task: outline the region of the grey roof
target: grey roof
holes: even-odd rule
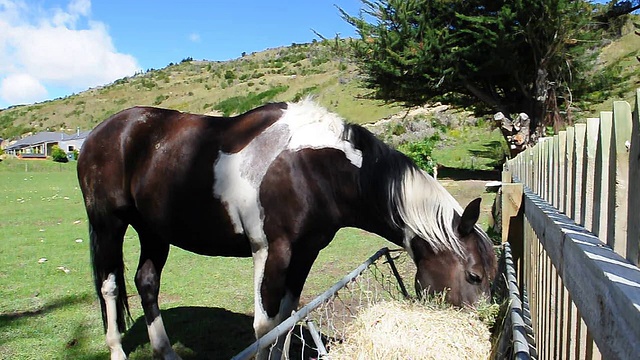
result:
[[[62,141],[67,141],[74,140],[83,139],[87,137],[91,131],[87,131],[76,133],[70,135],[64,134],[64,137]]]
[[[64,141],[76,140],[86,138],[90,131],[80,132],[81,133],[68,134],[56,132],[41,132],[24,138],[19,140],[15,143],[4,150],[13,150],[44,143],[48,143]]]

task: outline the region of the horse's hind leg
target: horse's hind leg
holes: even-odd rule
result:
[[[127,298],[124,277],[124,267],[122,250],[123,238],[127,225],[117,218],[109,216],[98,216],[88,207],[90,226],[90,245],[95,285],[100,302],[104,326],[106,331],[106,342],[110,349],[111,360],[122,360],[127,358],[123,350],[121,342],[121,332],[125,332],[125,317],[128,311]]]
[[[181,359],[172,348],[163,323],[158,303],[161,273],[166,261],[169,250],[169,244],[162,243],[158,238],[148,236],[143,232],[139,232],[141,244],[141,255],[135,278],[135,283],[140,296],[151,345],[155,357],[168,360]]]
[[[121,335],[117,325],[117,300],[119,288],[116,285],[116,278],[112,272],[105,281],[104,279],[101,291],[105,303],[107,328],[106,333],[106,342],[110,349],[111,360],[123,360],[127,358],[122,347],[121,339]]]

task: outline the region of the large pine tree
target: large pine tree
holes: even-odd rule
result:
[[[364,6],[361,14],[351,15],[341,10],[343,18],[356,28],[361,39],[353,43],[356,58],[369,86],[378,98],[412,105],[421,104],[444,94],[455,94],[478,99],[493,109],[507,114],[525,112],[532,116],[532,130],[539,125],[557,125],[559,106],[567,106],[572,95],[572,83],[580,80],[578,74],[586,65],[583,55],[586,47],[593,46],[594,31],[586,31],[591,25],[593,7],[588,1],[547,0],[361,0]]]

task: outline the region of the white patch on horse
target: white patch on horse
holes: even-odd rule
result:
[[[289,103],[283,117],[279,122],[288,124],[292,132],[292,136],[288,146],[289,150],[296,151],[309,148],[314,149],[332,148],[342,151],[350,162],[358,168],[362,167],[362,152],[354,147],[353,144],[345,140],[343,136],[344,128],[344,120],[337,115],[316,104],[308,99],[298,103]]]
[[[350,162],[360,168],[362,164],[362,153],[349,142],[343,139],[344,124],[342,119],[309,100],[298,103],[289,103],[281,118],[256,137],[243,150],[232,154],[220,152],[214,168],[215,179],[213,193],[225,204],[236,233],[245,233],[256,248],[267,245],[254,243],[266,241],[262,227],[263,219],[262,208],[259,202],[259,187],[271,163],[285,150],[294,151],[305,149],[313,149],[334,148],[342,151]]]
[[[256,333],[256,337],[258,338],[265,334],[274,327],[278,323],[274,323],[273,319],[270,319],[263,306],[262,298],[260,289],[264,273],[265,266],[268,254],[266,247],[254,252],[253,256],[254,268],[254,321],[253,326]]]
[[[161,357],[162,359],[175,360],[179,360],[180,358],[174,351],[172,348],[163,323],[162,317],[160,315],[154,319],[151,324],[148,325],[148,332],[150,341],[154,354]]]
[[[119,332],[117,324],[117,307],[116,300],[118,292],[115,274],[110,273],[106,280],[104,280],[101,289],[101,293],[105,302],[106,308],[106,320],[107,324],[106,339],[106,343],[110,349],[111,357],[110,355],[111,360],[123,360],[127,358],[122,347],[121,340],[121,335]]]
[[[269,318],[262,304],[261,288],[268,251],[268,243],[263,227],[264,215],[259,196],[259,189],[268,168],[283,151],[298,151],[304,149],[318,149],[331,148],[341,150],[353,166],[362,167],[362,153],[343,138],[344,124],[342,119],[308,100],[300,103],[289,104],[281,118],[262,132],[237,153],[228,153],[220,152],[214,167],[214,178],[213,193],[225,206],[237,234],[245,234],[248,238],[252,248],[254,264],[254,282],[255,310],[254,327],[257,336],[261,336],[279,323],[283,315],[279,314],[275,319]],[[280,311],[291,312],[299,301],[288,294],[281,302]]]

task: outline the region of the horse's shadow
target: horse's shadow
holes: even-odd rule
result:
[[[255,341],[253,330],[253,317],[245,314],[236,313],[220,308],[194,307],[178,307],[161,311],[164,324],[175,351],[185,360],[216,359],[230,359]],[[142,315],[135,322],[126,333],[122,340],[123,349],[133,360],[152,359],[152,351],[150,347],[146,324]],[[308,360],[317,358],[318,354],[310,334],[306,328],[298,325],[292,330],[290,353],[290,358]],[[329,339],[325,335],[321,335],[325,344]]]
[[[194,307],[177,307],[161,311],[164,324],[173,346],[177,353],[184,359],[229,359],[241,351],[255,340],[252,326],[253,318],[245,314],[236,313],[220,308]],[[146,324],[143,317],[139,317],[130,328],[123,337],[123,348],[127,354],[135,352],[133,359],[151,359],[152,355],[150,347]]]

